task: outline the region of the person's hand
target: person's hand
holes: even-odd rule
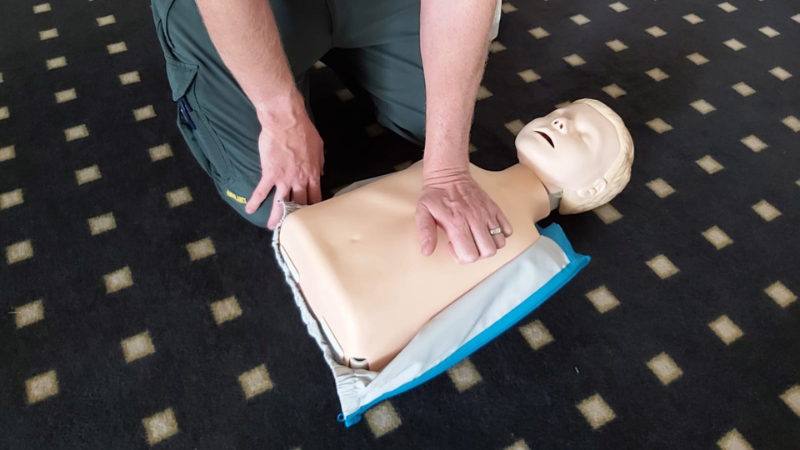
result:
[[[278,207],[278,200],[290,200],[298,204],[311,204],[321,201],[320,177],[324,163],[323,142],[316,128],[311,121],[305,109],[302,98],[299,93],[284,107],[272,107],[266,111],[259,110],[259,119],[262,125],[262,130],[259,137],[259,150],[262,173],[261,179],[244,208],[249,215],[256,211],[274,187],[275,193],[270,216],[267,225],[270,230],[274,229],[282,215],[282,208]]]
[[[419,231],[422,254],[428,256],[433,253],[437,245],[437,226],[442,227],[450,241],[448,245],[451,254],[459,263],[471,263],[478,260],[494,256],[497,250],[505,246],[505,238],[511,236],[513,230],[505,215],[491,198],[473,179],[468,172],[456,172],[426,176],[416,211],[416,220]],[[503,233],[491,235],[489,230],[501,228]]]

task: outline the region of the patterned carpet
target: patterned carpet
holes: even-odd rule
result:
[[[332,379],[305,330],[269,248],[270,233],[250,226],[224,204],[181,140],[147,0],[17,0],[0,2],[0,249],[0,449],[324,449],[355,448],[419,449],[800,449],[800,241],[800,56],[800,3],[793,0],[624,0],[620,3],[571,0],[513,0],[505,4],[499,37],[492,45],[473,132],[473,163],[498,170],[514,163],[513,133],[524,123],[566,101],[586,96],[603,100],[619,112],[630,127],[637,149],[631,184],[612,204],[585,215],[550,218],[562,225],[577,250],[594,258],[578,277],[526,319],[447,373],[374,409],[349,430],[335,420],[339,410]],[[421,152],[376,125],[367,100],[343,85],[328,67],[313,70],[313,107],[329,155],[324,182],[326,195],[350,181],[402,168]]]

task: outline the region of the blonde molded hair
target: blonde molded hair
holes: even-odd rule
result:
[[[619,151],[615,159],[604,176],[606,183],[605,189],[598,193],[584,197],[579,196],[576,191],[563,190],[559,208],[559,214],[576,214],[594,209],[607,203],[619,194],[628,183],[631,176],[631,169],[634,157],[634,145],[630,133],[620,116],[609,107],[600,101],[592,99],[579,99],[572,104],[585,104],[591,107],[612,123],[617,133],[619,144]]]

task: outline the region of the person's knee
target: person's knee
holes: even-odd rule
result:
[[[386,127],[394,131],[402,137],[418,145],[423,145],[425,140],[426,108],[424,80],[421,76],[418,83],[409,83],[409,87],[405,90],[406,94],[402,98],[393,93],[386,99],[376,102],[379,122]]]
[[[425,114],[420,114],[416,121],[411,122],[407,126],[408,128],[403,127],[413,138],[412,142],[424,147],[425,137]]]
[[[271,213],[271,203],[266,205],[266,201],[257,211],[252,214],[248,214],[243,208],[235,208],[238,213],[244,218],[252,224],[257,226],[261,228],[267,228],[268,221]]]
[[[257,183],[249,182],[246,180],[240,180],[223,187],[218,185],[217,188],[222,197],[238,214],[251,223],[262,228],[266,228],[272,211],[274,196],[274,189],[254,213],[248,214],[245,210],[246,204]]]
[[[391,130],[403,138],[415,144],[422,146],[425,140],[425,115],[424,111],[406,111],[399,113],[396,111],[389,112],[379,110],[378,117],[378,122],[385,127]]]

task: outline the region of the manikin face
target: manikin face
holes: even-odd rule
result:
[[[604,185],[603,178],[618,154],[620,144],[614,125],[588,104],[577,103],[556,110],[545,116],[533,120],[522,129],[515,140],[520,162],[533,170],[540,178],[550,193],[560,192],[565,190],[578,191],[594,187],[600,190]]]

